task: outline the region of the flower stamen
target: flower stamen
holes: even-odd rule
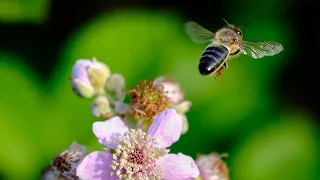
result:
[[[130,103],[133,109],[133,115],[137,118],[141,117],[145,119],[150,119],[159,113],[167,108],[169,104],[168,98],[167,97],[163,91],[163,89],[162,85],[158,84],[154,84],[153,81],[147,80],[145,80],[134,87],[129,91],[130,99]]]
[[[154,138],[150,138],[146,133],[141,130],[137,130],[131,129],[122,136],[118,136],[118,144],[113,155],[113,159],[111,164],[111,168],[115,171],[110,174],[113,175],[117,175],[121,179],[142,179],[142,177],[146,177],[150,179],[158,180],[162,179],[160,174],[161,170],[156,164],[156,160],[160,157],[163,156],[168,152],[157,148],[158,144]]]

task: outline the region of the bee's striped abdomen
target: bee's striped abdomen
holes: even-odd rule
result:
[[[223,64],[225,59],[227,58],[229,51],[225,46],[221,45],[214,44],[209,46],[203,51],[203,52],[200,59],[199,66],[198,65],[199,70],[202,75],[207,75],[212,73]]]

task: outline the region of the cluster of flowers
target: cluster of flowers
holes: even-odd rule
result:
[[[94,122],[92,128],[94,134],[97,138],[99,143],[104,146],[103,151],[96,151],[88,153],[84,146],[74,142],[65,150],[57,154],[55,158],[52,160],[51,165],[42,175],[42,179],[62,179],[101,180],[134,179],[151,180],[188,180],[192,179],[205,180],[229,180],[228,169],[221,157],[225,156],[214,153],[203,155],[199,155],[195,161],[190,157],[181,153],[175,154],[169,153],[169,147],[174,143],[179,140],[180,136],[188,131],[188,122],[186,113],[191,106],[191,102],[184,99],[184,94],[179,83],[172,78],[164,76],[161,76],[153,80],[145,80],[140,82],[135,86],[127,91],[123,75],[116,73],[111,73],[110,69],[107,65],[95,60],[79,59],[73,67],[71,81],[74,92],[81,97],[88,98],[94,98],[90,107],[91,112],[95,117],[107,120]],[[130,98],[129,102],[124,102],[127,94]]]

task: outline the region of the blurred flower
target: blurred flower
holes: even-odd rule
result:
[[[203,180],[229,180],[229,171],[227,166],[223,160],[222,161],[222,157],[228,156],[226,154],[222,154],[220,155],[217,153],[212,153],[208,155],[199,155],[196,160],[196,163],[199,169],[200,173],[200,179]]]
[[[113,114],[112,109],[110,107],[109,100],[104,96],[97,96],[91,104],[90,108],[91,112],[95,117],[99,117],[108,118],[112,116]]]
[[[142,131],[128,128],[119,117],[114,117],[103,122],[95,122],[93,125],[93,131],[100,143],[106,146],[105,151],[96,151],[86,156],[77,169],[77,175],[80,179],[89,180],[96,180],[139,179],[188,180],[198,177],[199,171],[193,159],[188,156],[181,154],[169,154],[166,148],[170,146],[179,139],[182,126],[182,120],[180,115],[178,115],[174,109],[167,109],[154,117],[153,122],[147,133]]]
[[[183,126],[181,134],[187,133],[188,129],[188,122],[187,117],[185,114],[190,108],[192,104],[191,101],[185,100],[184,99],[184,93],[180,85],[174,78],[166,76],[158,76],[154,81],[154,85],[160,85],[163,87],[163,91],[168,98],[169,102],[169,107],[176,109],[176,110],[183,118]]]
[[[133,110],[133,115],[139,118],[139,117],[143,117],[145,119],[150,119],[168,107],[168,99],[166,95],[164,94],[162,86],[153,84],[153,81],[145,80],[129,90],[130,100],[130,104]]]
[[[77,60],[72,70],[72,75],[71,80],[73,89],[75,93],[82,97],[89,98],[95,95],[103,94],[104,93],[104,89],[103,89],[107,80],[110,75],[110,71],[108,66],[100,62],[98,62],[94,57],[93,60],[81,59]]]
[[[105,88],[110,99],[117,101],[123,101],[125,97],[125,80],[123,76],[123,75],[117,73],[113,73],[108,79],[106,83]]]
[[[73,142],[65,151],[61,152],[52,160],[51,165],[51,169],[53,173],[53,175],[59,179],[67,180],[68,179],[78,179],[76,176],[76,168],[87,154],[85,147],[75,142]],[[53,178],[52,174],[48,173],[46,173],[46,178],[50,179],[54,179]]]

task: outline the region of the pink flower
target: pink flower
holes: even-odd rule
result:
[[[199,177],[199,171],[194,161],[191,157],[184,155],[180,153],[176,154],[169,154],[166,148],[170,146],[179,139],[182,126],[182,117],[176,113],[175,109],[168,109],[154,117],[153,123],[150,127],[147,134],[140,130],[128,129],[119,117],[115,117],[103,122],[95,122],[93,125],[93,131],[100,143],[106,146],[105,151],[97,151],[87,155],[77,168],[77,176],[83,180],[107,180],[130,179],[138,179],[189,180]]]

